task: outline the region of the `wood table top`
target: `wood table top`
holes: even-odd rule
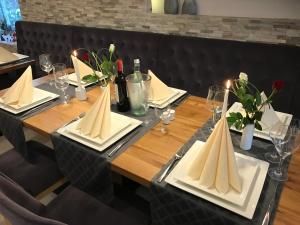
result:
[[[29,67],[27,66],[35,64],[36,61],[33,59],[29,59],[31,58],[27,59],[26,59],[15,62],[1,66],[0,69],[0,75],[15,71],[22,68]]]
[[[168,125],[169,131],[167,134],[163,134],[159,131],[161,124],[157,125],[123,153],[112,161],[112,169],[116,172],[121,174],[143,185],[148,186],[153,177],[173,156],[194,133],[200,127],[208,120],[211,114],[205,107],[205,100],[199,97],[191,96],[176,108],[176,119]],[[76,99],[72,99],[69,105],[59,105],[24,120],[24,125],[33,129],[44,135],[49,135],[57,129],[77,116],[82,112],[88,110],[101,92],[101,88],[96,88],[87,92],[88,96],[88,101],[80,101]],[[285,184],[278,207],[274,223],[276,225],[282,225],[297,224],[297,221],[300,221],[300,150],[294,153],[289,169],[289,179]],[[35,86],[45,82],[49,79],[47,76],[34,81]]]

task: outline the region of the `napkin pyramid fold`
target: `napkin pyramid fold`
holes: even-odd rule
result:
[[[81,79],[85,76],[88,75],[93,74],[93,69],[87,65],[79,59],[76,57],[72,55],[71,56],[71,57],[75,71],[75,72],[79,74]],[[76,62],[78,66],[74,66],[76,65]]]
[[[242,190],[242,182],[238,172],[233,146],[227,122],[226,116],[222,116],[216,125],[212,133],[209,137],[202,149],[199,151],[188,170],[188,175],[193,179],[198,181],[200,185],[204,186],[208,188],[216,188],[217,192],[225,193],[229,191],[231,187],[232,188],[240,193]]]
[[[4,48],[0,46],[0,61],[3,62],[8,62],[13,61],[18,59],[18,57]]]
[[[111,108],[110,99],[110,89],[109,85],[108,85],[99,97],[94,104],[82,119],[78,125],[77,128],[79,130],[85,135],[87,135],[93,138],[100,137],[98,138],[103,139],[109,136],[111,128],[111,111],[110,106]]]
[[[31,66],[29,66],[22,75],[8,90],[2,97],[3,102],[8,105],[17,105],[21,106],[22,105],[26,105],[32,103],[33,97],[33,91],[34,89],[32,83],[32,71]]]
[[[169,98],[173,96],[175,92],[164,83],[150,70],[148,70],[148,75],[152,76],[151,77],[151,83],[150,87],[149,100],[154,101],[156,101]]]
[[[264,105],[261,110],[263,113],[261,120],[262,123],[266,125],[268,126],[266,127],[271,127],[281,122],[280,121],[280,120],[276,113],[271,104],[266,104],[268,105]],[[267,97],[263,91],[261,94],[262,101],[268,100],[267,99]]]

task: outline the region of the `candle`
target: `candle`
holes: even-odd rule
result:
[[[77,54],[76,50],[74,50],[73,55],[74,55],[76,59],[74,61],[74,66],[75,72],[77,79],[79,89],[80,88],[82,88],[80,75],[79,72],[79,68],[77,60]]]
[[[222,112],[222,117],[225,116],[226,116],[228,101],[229,92],[230,84],[230,80],[228,80],[226,84],[226,88],[224,98]]]

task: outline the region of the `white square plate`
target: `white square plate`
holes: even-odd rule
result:
[[[17,114],[35,107],[39,105],[54,99],[59,97],[59,95],[37,88],[34,88],[33,99],[32,103],[31,103],[27,105],[17,106],[19,105],[8,105],[4,104],[2,99],[0,97],[0,108],[9,112],[14,113],[12,114]]]
[[[181,166],[187,169],[179,171],[179,173],[175,175],[175,178],[186,184],[205,192],[237,205],[242,206],[244,205],[252,184],[256,178],[259,168],[257,162],[254,158],[250,158],[244,155],[236,155],[236,160],[239,174],[242,181],[242,192],[240,193],[231,188],[227,193],[222,193],[218,192],[215,188],[208,188],[199,184],[198,182],[189,177],[187,173],[191,165],[191,161],[188,161],[187,164]],[[197,151],[201,151],[202,143],[200,142],[195,142],[190,151],[198,152]],[[186,161],[182,159],[180,163],[184,163]],[[192,150],[194,147],[197,150]]]
[[[4,62],[0,61],[0,65],[5,64],[12,63],[25,58],[28,58],[29,56],[16,53],[13,53],[14,55],[18,57],[18,59],[16,60],[11,61],[7,62]]]
[[[182,165],[186,165],[193,160],[196,151],[205,143],[200,141],[196,141],[192,147],[180,161],[166,178],[166,182],[178,188],[211,202],[219,206],[227,209],[249,219],[252,219],[254,213],[262,190],[268,169],[269,165],[267,162],[237,153],[235,152],[236,156],[248,159],[252,162],[256,162],[259,168],[258,169],[256,177],[253,181],[251,186],[247,197],[243,206],[238,205],[222,199],[192,186],[185,184],[176,178],[181,171],[186,169]]]
[[[269,136],[269,127],[266,125],[262,123],[260,123],[262,127],[262,131],[260,131],[256,129],[254,131],[254,136],[259,138],[271,141],[271,139]],[[275,111],[281,122],[286,125],[289,125],[291,122],[293,115],[286,113]],[[241,112],[243,111],[242,104],[238,102],[235,102],[228,110],[226,114],[226,116],[229,116],[229,113],[232,112]],[[242,131],[243,130],[238,130],[233,126],[231,126],[230,129],[241,133]],[[284,137],[286,133],[286,130],[282,132],[282,136]]]
[[[57,132],[71,139],[98,151],[103,151],[110,146],[137,127],[142,124],[142,121],[137,120],[126,116],[115,113],[112,112],[112,116],[113,118],[117,118],[120,120],[128,122],[129,125],[125,127],[121,130],[113,135],[105,141],[101,140],[101,142],[98,142],[97,138],[93,140],[90,140],[90,138],[87,138],[81,135],[75,134],[71,132],[70,133],[70,128],[77,126],[77,125],[79,121],[75,121],[75,122],[68,125],[57,130]]]
[[[73,85],[74,86],[78,86],[77,77],[75,73],[71,73],[66,76],[68,76],[68,80],[69,84]],[[87,83],[81,80],[81,84],[85,87],[86,87],[93,84],[98,82],[99,81],[88,83]]]
[[[130,120],[128,120],[128,118],[116,113],[111,112],[111,130],[110,134],[107,138],[103,139],[99,138],[100,137],[93,138],[89,136],[84,134],[80,131],[76,129],[78,124],[79,124],[82,119],[79,120],[74,122],[69,125],[67,130],[72,134],[73,134],[79,137],[95,143],[99,145],[102,145],[107,141],[113,137],[117,134],[125,129],[131,125]]]
[[[149,106],[153,107],[164,108],[169,104],[170,104],[175,101],[179,98],[185,94],[186,94],[187,91],[179,89],[174,88],[170,88],[174,91],[174,95],[171,96],[171,97],[164,99],[156,101],[151,101],[149,102]]]

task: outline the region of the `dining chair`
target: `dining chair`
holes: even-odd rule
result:
[[[0,171],[9,177],[21,186],[27,191],[34,196],[39,194],[51,186],[55,183],[63,178],[63,176],[60,171],[57,165],[55,158],[54,150],[46,146],[35,141],[27,141],[27,148],[29,153],[30,159],[25,159],[19,151],[15,149],[12,149],[0,155]]]
[[[66,224],[79,225],[83,224],[88,225],[102,224],[105,225],[137,225],[138,223],[130,218],[105,205],[99,201],[93,198],[84,192],[72,186],[68,187],[53,200],[49,205],[45,206],[30,195],[21,187],[4,174],[0,172],[0,211],[6,219],[15,225],[62,225]]]

